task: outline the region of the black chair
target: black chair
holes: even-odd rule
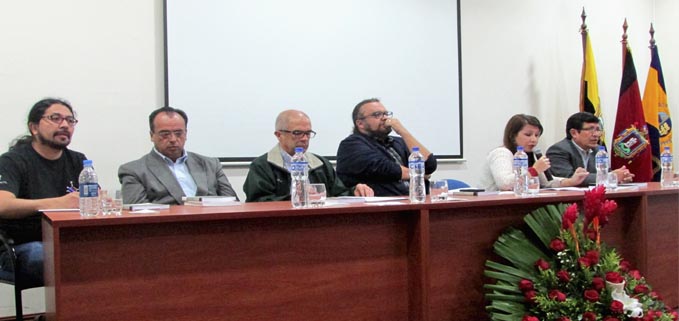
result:
[[[23,286],[18,278],[16,272],[18,269],[18,264],[16,254],[13,245],[13,240],[6,236],[3,231],[0,231],[0,252],[6,252],[9,254],[11,270],[7,270],[7,267],[3,266],[0,270],[0,283],[6,283],[14,286],[15,302],[16,316],[16,320],[23,321],[22,291],[25,289],[31,288],[31,286]]]

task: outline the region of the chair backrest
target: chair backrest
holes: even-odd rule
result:
[[[470,186],[470,185],[462,181],[454,179],[446,179],[447,181],[449,191],[450,190],[461,188],[471,187]]]

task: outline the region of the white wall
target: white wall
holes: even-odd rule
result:
[[[543,149],[563,137],[566,117],[577,111],[582,52],[579,30],[581,6],[585,5],[596,58],[601,100],[609,134],[613,126],[621,75],[621,27],[624,17],[628,18],[630,39],[642,93],[649,64],[648,33],[649,23],[654,20],[672,113],[676,124],[679,117],[679,39],[671,30],[679,30],[679,23],[673,18],[679,10],[679,3],[672,0],[641,1],[635,0],[578,1],[564,0],[551,1],[533,0],[510,1],[494,0],[461,0],[464,151],[466,163],[441,163],[435,176],[456,178],[475,183],[487,150],[500,145],[505,122],[514,113],[529,113],[541,118],[545,129],[541,144]],[[80,118],[71,147],[84,153],[95,162],[102,187],[117,187],[117,167],[122,163],[139,157],[151,149],[146,117],[128,117],[147,113],[163,104],[162,0],[123,0],[106,2],[81,0],[33,1],[3,1],[0,5],[0,93],[4,122],[0,129],[1,150],[13,138],[24,132],[27,112],[34,102],[46,96],[59,96],[71,101]],[[248,168],[242,165],[226,167],[225,171],[239,194]],[[238,139],[215,134],[215,144],[224,139]],[[675,134],[674,144],[679,147],[679,138]],[[271,123],[275,115],[261,121]],[[191,136],[186,147],[191,150]],[[276,142],[271,134],[271,146]]]

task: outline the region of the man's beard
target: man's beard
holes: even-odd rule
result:
[[[60,150],[66,149],[66,148],[70,143],[70,136],[69,138],[66,142],[62,142],[51,139],[45,137],[40,133],[39,132],[36,136],[37,140],[40,144],[45,145],[51,148],[56,149],[62,149]]]
[[[392,127],[388,127],[384,129],[380,129],[378,128],[377,130],[367,129],[365,130],[366,132],[369,136],[377,138],[382,139],[386,138],[392,131]]]

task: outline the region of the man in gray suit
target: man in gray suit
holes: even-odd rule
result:
[[[122,185],[123,201],[127,204],[143,203],[147,202],[167,204],[182,204],[182,196],[237,196],[223,171],[219,159],[206,157],[198,154],[184,151],[184,146],[187,136],[187,129],[188,117],[184,111],[170,107],[163,107],[152,112],[149,117],[150,135],[154,148],[150,153],[137,160],[121,165],[118,172],[119,179]]]
[[[589,173],[588,177],[581,183],[581,187],[596,183],[596,173],[595,156],[599,147],[599,141],[602,134],[602,130],[599,118],[592,114],[587,112],[579,112],[569,117],[566,126],[566,138],[549,147],[546,154],[551,163],[550,171],[553,175],[561,177],[570,177],[574,172],[576,168],[581,167],[585,168]],[[631,182],[634,176],[624,165],[622,167],[611,171],[617,174],[619,182]]]

